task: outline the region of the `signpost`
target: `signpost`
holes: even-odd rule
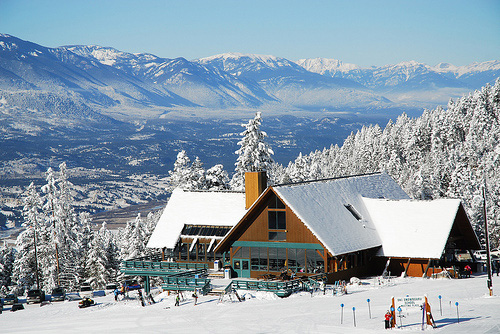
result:
[[[440,295],[437,297],[439,298],[440,308],[440,314],[442,317],[442,307],[441,302],[442,296]]]
[[[356,322],[355,311],[355,307],[352,307],[353,313],[354,327],[356,327]]]
[[[399,313],[400,323],[400,327],[403,327],[402,322],[402,314],[401,316],[402,309],[401,307],[397,307],[399,308],[397,309]]]
[[[431,308],[429,304],[426,296],[407,296],[406,297],[392,298],[392,303],[391,312],[394,318],[395,318],[395,305],[397,305],[397,310],[399,314],[401,326],[402,326],[402,315],[401,313],[403,309],[416,308],[422,310],[422,329],[424,329],[424,325],[427,323],[435,328],[436,326],[431,312]],[[392,323],[392,327],[396,326],[395,319]],[[439,296],[439,297],[441,301],[441,296]]]
[[[371,320],[371,312],[370,303],[370,299],[367,299],[368,306],[369,312],[369,317]]]

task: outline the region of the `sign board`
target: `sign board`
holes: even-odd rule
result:
[[[407,308],[416,307],[421,307],[425,302],[425,297],[423,296],[408,296],[404,297],[396,298],[395,303],[398,307],[399,306]]]

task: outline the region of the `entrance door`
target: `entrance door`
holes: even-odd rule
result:
[[[246,259],[233,259],[233,268],[237,275],[237,277],[248,278],[250,278],[250,260]]]

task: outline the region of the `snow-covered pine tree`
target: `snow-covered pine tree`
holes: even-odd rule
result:
[[[206,172],[201,161],[199,157],[196,157],[189,169],[189,173],[185,189],[192,190],[206,189],[207,187],[205,175]]]
[[[40,234],[41,247],[40,252],[40,263],[43,264],[42,269],[44,273],[44,284],[50,289],[58,285],[59,285],[59,275],[60,271],[59,262],[59,250],[58,239],[56,235],[56,211],[58,204],[58,190],[56,184],[56,178],[55,173],[51,167],[49,167],[46,173],[46,179],[47,183],[41,188],[42,192],[45,194],[43,198],[44,203],[42,207],[45,213],[46,220],[44,224],[41,225]]]
[[[229,180],[228,173],[224,169],[222,164],[217,164],[206,171],[205,177],[206,181],[206,189],[211,190],[224,190],[228,188],[228,184]]]
[[[67,167],[65,161],[59,165],[59,176],[56,181],[57,189],[57,200],[55,204],[54,238],[58,247],[59,275],[59,283],[65,286],[74,286],[78,283],[75,280],[76,255],[78,251],[77,236],[78,224],[76,220],[76,215],[72,204],[74,201],[71,191],[72,185],[68,179]]]
[[[290,172],[296,173],[300,168],[303,159],[317,162],[321,173],[312,173],[304,171],[304,175],[293,175],[294,178],[304,178],[332,177],[370,172],[377,170],[385,170],[397,181],[410,196],[421,199],[432,199],[446,196],[448,197],[461,198],[478,236],[484,235],[481,190],[486,180],[488,217],[491,245],[498,248],[500,241],[500,173],[500,86],[500,77],[493,87],[487,86],[480,90],[454,101],[449,102],[447,110],[440,108],[425,111],[419,118],[412,119],[405,114],[400,115],[395,122],[390,121],[382,132],[374,126],[366,127],[348,137],[340,148],[333,146],[320,152],[313,152],[306,156],[299,156],[297,163],[290,163],[282,179],[291,178]]]
[[[91,226],[91,220],[90,216],[87,212],[83,212],[79,214],[79,226],[77,230],[77,241],[76,264],[75,262],[76,269],[75,274],[75,278],[78,282],[82,282],[88,279],[88,273],[86,269],[87,261],[91,250],[91,246],[93,239],[93,234]]]
[[[134,221],[129,221],[126,226],[125,230],[122,236],[121,247],[121,251],[120,258],[123,260],[131,259],[144,256],[145,255],[147,239],[142,218],[140,213],[139,213]]]
[[[119,267],[120,263],[119,254],[120,254],[115,235],[107,229],[106,222],[103,222],[102,226],[98,232],[102,245],[102,247],[105,253],[106,262],[105,266],[107,271],[106,272],[105,278],[107,282],[116,281],[119,271]]]
[[[23,215],[24,219],[23,226],[25,230],[19,234],[16,240],[16,247],[17,251],[14,263],[12,278],[17,283],[21,290],[25,288],[30,288],[37,283],[37,276],[40,281],[43,278],[38,261],[39,255],[35,248],[38,247],[40,240],[40,226],[44,221],[44,217],[41,211],[42,202],[40,197],[33,182],[32,182],[24,193],[23,204]]]
[[[267,134],[260,129],[262,122],[261,112],[257,112],[254,118],[246,124],[241,124],[246,129],[240,134],[243,136],[242,140],[237,143],[241,147],[235,152],[238,156],[237,161],[235,164],[235,172],[230,182],[231,188],[235,190],[244,190],[244,176],[245,172],[250,172],[267,171],[273,162],[272,156],[274,153],[273,151],[265,140]]]
[[[6,243],[0,247],[0,294],[5,294],[9,292],[9,287],[12,283],[11,276],[12,276],[16,252],[14,248],[9,246],[8,247]]]
[[[182,150],[177,155],[176,161],[174,163],[174,167],[173,171],[169,171],[169,190],[171,191],[177,187],[185,188],[189,181],[191,177],[191,161],[186,153],[186,151]]]
[[[86,260],[87,282],[89,282],[93,289],[101,289],[105,287],[107,280],[108,276],[107,259],[106,254],[103,248],[103,243],[98,232],[93,232],[93,237],[89,248],[89,252]]]

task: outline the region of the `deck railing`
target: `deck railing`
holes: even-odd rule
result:
[[[190,271],[193,275],[202,273],[199,272],[192,272],[200,270],[206,272],[208,269],[208,265],[201,263],[184,263],[160,261],[148,261],[129,260],[121,262],[120,271],[128,275],[146,275],[153,276],[178,275]]]

